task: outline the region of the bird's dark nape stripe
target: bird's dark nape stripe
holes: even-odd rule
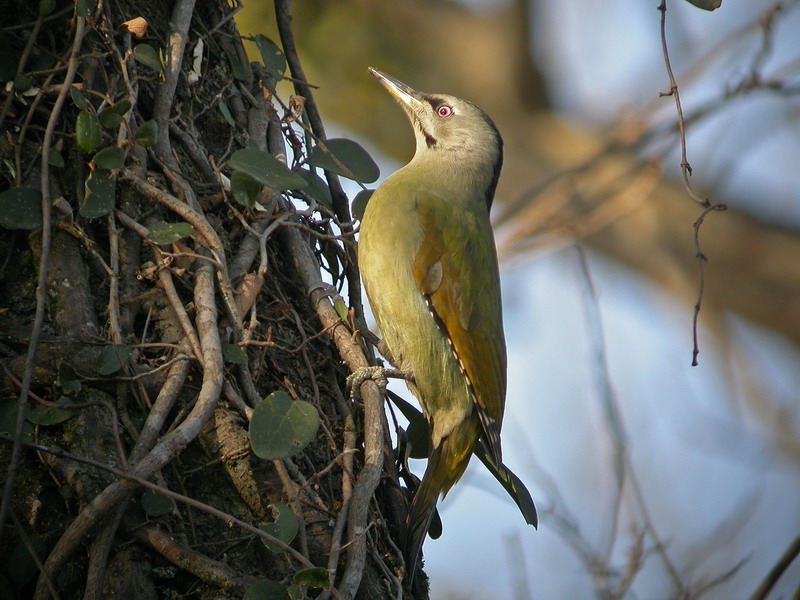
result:
[[[503,139],[497,127],[491,119],[485,112],[481,111],[483,118],[493,131],[497,141],[498,150],[499,154],[494,166],[493,176],[490,184],[486,192],[486,200],[487,208],[491,208],[503,163]]]

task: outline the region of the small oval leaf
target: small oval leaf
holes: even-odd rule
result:
[[[190,236],[195,232],[194,228],[191,224],[183,222],[170,223],[161,221],[154,224],[150,231],[148,239],[154,243],[161,245],[173,243]]]
[[[232,47],[230,49],[227,45],[223,46],[223,50],[227,57],[231,67],[231,71],[235,79],[241,81],[245,81],[248,76],[248,71],[237,53]]]
[[[358,220],[362,220],[369,200],[374,190],[361,190],[356,196],[352,202],[351,207],[352,217]]]
[[[300,169],[296,172],[310,185],[303,191],[313,197],[317,202],[330,209],[333,207],[332,197],[327,183],[318,175],[312,171],[307,169]]]
[[[249,427],[250,442],[255,454],[261,458],[272,460],[288,458],[303,450],[314,438],[318,430],[320,419],[316,406],[304,401],[293,401],[286,392],[280,391],[270,395],[255,407]]]
[[[699,8],[704,10],[711,11],[715,10],[721,6],[723,0],[686,0],[691,4]]]
[[[99,365],[97,371],[99,375],[110,375],[118,371],[126,364],[132,352],[132,348],[127,345],[109,345],[102,348],[99,357]]]
[[[170,513],[173,508],[173,503],[172,499],[165,495],[152,489],[148,489],[143,492],[141,499],[141,503],[142,507],[148,516],[155,517],[162,516]]]
[[[430,429],[428,422],[423,414],[419,413],[412,418],[406,431],[407,439],[410,445],[410,450],[409,457],[417,459],[425,459],[429,457],[431,452]]]
[[[137,144],[146,147],[153,146],[156,142],[158,127],[156,120],[150,120],[144,122],[137,130],[134,138]]]
[[[222,358],[227,362],[239,365],[243,365],[247,364],[247,354],[243,348],[236,344],[226,343],[222,344]]]
[[[58,366],[58,383],[65,394],[73,395],[80,391],[82,387],[80,375],[77,372],[70,364],[65,361],[61,361]]]
[[[362,146],[355,141],[343,138],[328,139],[324,144],[326,151],[319,145],[314,147],[308,155],[308,164],[318,167],[323,168],[339,175],[365,183],[372,183],[377,180],[380,174],[380,168]],[[345,168],[344,170],[332,157],[336,158]]]
[[[330,583],[328,570],[322,567],[313,567],[298,571],[293,578],[293,583],[303,586],[309,587],[320,588],[326,590],[330,590]]]
[[[48,16],[55,10],[56,4],[56,0],[39,0],[39,16],[44,17]]]
[[[76,0],[76,15],[79,17],[89,17],[94,10],[97,4],[97,0]]]
[[[229,165],[234,169],[243,171],[259,182],[277,191],[293,190],[305,188],[309,185],[301,176],[289,169],[273,155],[254,148],[247,148],[234,152],[229,161]]]
[[[61,153],[51,148],[48,159],[48,164],[58,168],[62,168],[66,165],[63,157]]]
[[[93,153],[101,143],[101,132],[99,120],[96,115],[83,109],[78,115],[76,122],[76,139],[78,147],[85,153]]]
[[[107,129],[116,129],[120,124],[122,120],[122,115],[108,109],[106,109],[100,112],[98,117],[101,125]]]
[[[163,65],[158,52],[150,45],[142,43],[135,46],[133,50],[133,56],[138,63],[145,65],[159,73],[163,73]]]
[[[39,567],[47,557],[49,550],[45,539],[35,534],[27,534],[27,544],[20,540],[6,557],[6,562],[3,569],[7,575],[15,584],[21,588],[39,574]],[[37,561],[31,554],[31,548],[36,555]],[[8,594],[14,594],[9,589]]]
[[[125,160],[125,151],[119,147],[113,146],[104,149],[96,153],[92,159],[96,166],[102,169],[112,170],[121,168],[124,164]]]
[[[121,115],[123,115],[129,111],[132,105],[129,99],[123,99],[113,105],[106,108],[105,110]]]
[[[85,183],[85,193],[84,200],[79,210],[80,216],[91,219],[105,216],[109,214],[113,211],[115,204],[116,179],[108,169],[97,169],[91,172]]]
[[[70,87],[70,96],[72,100],[75,105],[79,110],[84,111],[88,109],[88,102],[82,92],[74,85]]]
[[[264,580],[249,587],[243,597],[243,600],[291,600],[286,586],[274,581]]]
[[[257,201],[262,187],[262,185],[244,171],[236,170],[231,174],[231,191],[236,202],[243,206],[252,209]]]
[[[37,404],[27,411],[26,418],[28,421],[37,425],[46,426],[57,425],[77,415],[76,409],[60,408],[53,406],[46,406]],[[55,404],[67,405],[74,403],[71,400],[65,397],[61,397]]]
[[[281,503],[273,503],[268,506],[273,511],[275,522],[262,525],[258,528],[289,545],[294,539],[298,532],[299,526],[297,518],[291,509],[287,506]],[[261,538],[264,545],[272,552],[278,554],[283,552],[284,550],[275,544]]]
[[[277,81],[283,78],[287,63],[286,58],[282,50],[270,39],[258,33],[255,37],[255,41],[262,59],[264,65]]]
[[[42,227],[42,219],[41,194],[39,190],[28,187],[19,187],[6,190],[0,193],[0,226],[10,229],[34,230]]]

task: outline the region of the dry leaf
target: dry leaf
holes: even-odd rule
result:
[[[121,24],[121,26],[138,38],[142,38],[147,31],[148,27],[148,22],[142,17],[137,17],[132,19]]]
[[[285,123],[293,122],[301,117],[304,111],[305,97],[294,95],[290,97],[290,114],[287,115],[281,120]]]

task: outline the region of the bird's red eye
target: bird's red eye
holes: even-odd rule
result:
[[[438,116],[442,118],[446,118],[452,115],[453,111],[452,107],[445,105],[441,105],[437,110]]]

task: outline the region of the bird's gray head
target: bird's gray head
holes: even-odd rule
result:
[[[444,169],[451,168],[457,171],[462,169],[475,173],[485,173],[487,202],[491,203],[502,166],[503,154],[503,142],[498,130],[487,114],[472,103],[449,95],[422,93],[371,67],[370,72],[379,80],[403,107],[413,125],[416,139],[416,153],[413,161],[428,161]]]

